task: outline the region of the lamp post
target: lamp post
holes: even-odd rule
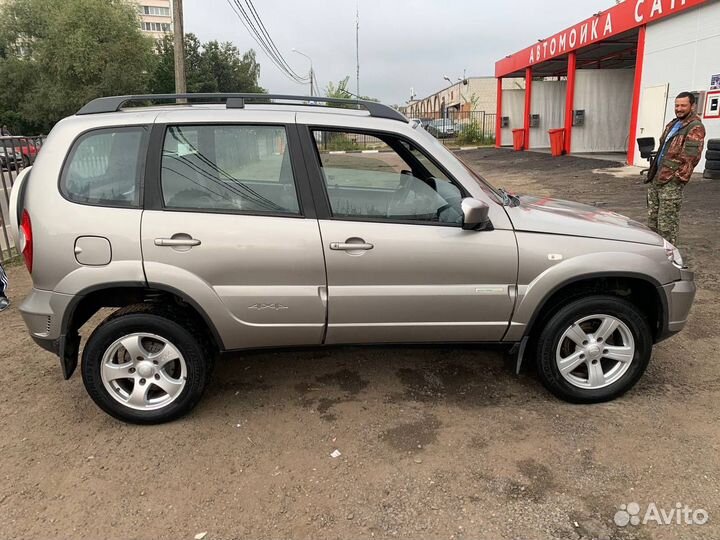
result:
[[[292,51],[305,57],[310,61],[310,70],[309,74],[310,80],[310,97],[314,96],[314,88],[313,81],[314,77],[313,64],[311,57],[304,53],[303,53],[295,48],[291,48]]]
[[[460,104],[459,113],[462,113],[463,102],[465,99],[462,93],[462,83],[464,79],[458,78],[457,82],[453,82],[448,76],[443,76],[444,80],[448,81],[451,85],[458,84],[458,100]]]

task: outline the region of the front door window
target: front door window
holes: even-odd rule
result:
[[[389,136],[335,131],[315,131],[314,135],[321,164],[323,177],[329,200],[333,217],[357,219],[453,225],[461,226],[462,222],[461,202],[464,194],[445,174],[418,150],[408,143]]]

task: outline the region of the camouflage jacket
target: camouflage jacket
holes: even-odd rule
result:
[[[682,121],[682,126],[669,142],[661,163],[653,162],[648,175],[649,180],[655,179],[659,183],[666,183],[673,179],[687,183],[701,158],[706,132],[698,114],[692,114]],[[663,133],[658,151],[662,149],[671,130],[676,120],[672,120],[666,127]]]

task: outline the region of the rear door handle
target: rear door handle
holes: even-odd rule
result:
[[[360,250],[370,250],[374,248],[374,245],[369,243],[347,243],[333,242],[329,244],[331,250],[349,251]]]
[[[182,247],[192,247],[196,246],[201,245],[201,241],[197,239],[189,238],[190,239],[182,238],[156,238],[153,243],[157,246]]]

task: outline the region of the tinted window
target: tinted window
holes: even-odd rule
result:
[[[433,222],[461,225],[462,221],[461,201],[463,193],[420,151],[408,143],[386,135],[373,136],[359,133],[332,131],[315,131],[314,136],[322,168],[323,177],[334,217],[350,217],[410,221]]]
[[[87,133],[79,138],[72,150],[62,176],[61,190],[68,199],[80,203],[116,206],[139,207],[140,201],[140,188],[144,165],[145,141],[148,131],[145,127],[129,127],[97,130]]]
[[[235,212],[299,214],[299,205],[287,142],[286,133],[284,127],[264,126],[173,126],[168,128],[165,138],[162,160],[162,187],[164,203],[167,208],[194,210],[215,210]]]

